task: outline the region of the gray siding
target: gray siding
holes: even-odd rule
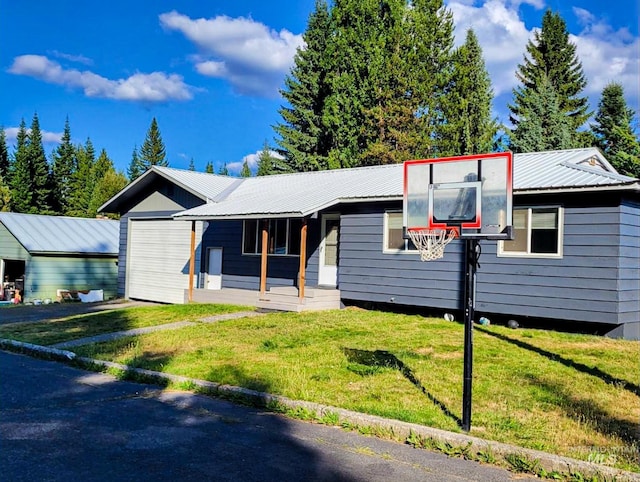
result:
[[[639,240],[640,210],[636,204],[611,202],[609,206],[585,207],[574,199],[574,205],[564,205],[564,242],[563,257],[559,259],[497,257],[497,241],[481,241],[482,252],[477,282],[476,309],[479,313],[496,314],[618,324],[639,319]],[[461,310],[464,243],[455,240],[446,249],[445,257],[439,261],[421,262],[416,254],[383,252],[384,209],[401,209],[401,204],[381,204],[343,214],[341,220],[339,286],[343,299],[389,303],[452,310]],[[544,205],[533,202],[528,205]]]
[[[640,322],[640,203],[624,200],[620,208],[620,241],[619,274],[618,286],[620,299],[619,306],[620,322]]]
[[[461,304],[463,243],[456,241],[449,244],[444,259],[428,263],[421,262],[417,253],[383,253],[384,205],[366,211],[347,214],[341,216],[340,237],[339,287],[342,298],[360,301],[389,303],[457,310]],[[401,209],[401,204],[387,206],[394,209]]]
[[[242,221],[234,220],[232,221],[211,221],[203,236],[203,255],[201,271],[206,273],[208,260],[206,258],[207,247],[223,247],[222,275],[222,288],[254,289],[259,290],[261,259],[260,255],[242,255]],[[267,265],[267,287],[284,286],[298,286],[299,256],[268,256]],[[307,249],[306,286],[312,286],[317,285],[319,232],[319,222],[315,220],[309,220],[308,228]]]

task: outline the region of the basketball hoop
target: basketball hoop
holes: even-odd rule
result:
[[[445,247],[454,239],[459,236],[457,230],[455,229],[437,229],[433,230],[425,229],[418,229],[408,230],[408,235],[420,253],[421,261],[432,261],[443,257]]]

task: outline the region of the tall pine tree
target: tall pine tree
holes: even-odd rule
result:
[[[583,135],[577,131],[590,117],[588,98],[581,94],[587,83],[581,64],[576,53],[576,46],[570,41],[565,22],[559,14],[547,10],[543,16],[541,29],[535,32],[533,41],[529,41],[526,47],[529,56],[525,55],[524,62],[518,66],[517,77],[522,84],[513,90],[514,102],[508,106],[511,111],[510,120],[517,130],[524,111],[534,109],[535,95],[531,95],[537,88],[538,93],[547,87],[539,88],[540,82],[548,82],[556,93],[559,112],[567,117],[571,130],[572,141],[569,147],[577,147],[584,144]]]
[[[30,212],[37,214],[51,214],[51,209],[49,205],[51,189],[51,182],[49,166],[43,146],[42,135],[37,114],[34,114],[29,134],[29,144],[27,149],[31,171],[32,195]]]
[[[490,78],[485,66],[481,48],[474,31],[470,29],[467,33],[465,43],[454,52],[454,66],[452,78],[445,104],[445,117],[450,120],[440,127],[440,150],[442,154],[451,155],[460,155],[486,153],[493,150],[494,139],[498,130],[498,124],[491,114],[493,95]]]
[[[140,157],[138,151],[137,146],[134,146],[130,163],[127,170],[127,174],[129,179],[129,181],[133,181],[139,177],[144,171]]]
[[[634,110],[629,107],[626,102],[622,85],[618,83],[611,83],[603,89],[595,119],[595,124],[592,124],[591,129],[595,136],[598,146],[617,170],[624,174],[640,178],[640,144],[632,125],[635,114]]]
[[[542,77],[537,83],[534,89],[530,90],[529,95],[530,102],[523,106],[519,114],[520,120],[516,129],[511,132],[510,146],[513,151],[519,153],[572,148],[572,126],[569,119],[561,110],[560,99],[552,84],[546,77]]]
[[[12,211],[20,213],[29,213],[32,205],[32,192],[31,171],[29,151],[29,140],[25,121],[22,118],[16,138],[16,143],[13,154],[13,162],[11,163],[9,184],[11,189],[11,201]]]
[[[84,217],[89,216],[89,206],[95,184],[94,170],[95,158],[95,151],[91,140],[88,138],[84,146],[80,145],[76,146],[75,151],[76,151],[77,167],[72,177],[71,186],[71,190],[69,198],[69,209],[66,214],[71,216]]]
[[[69,120],[67,116],[61,142],[54,151],[52,157],[52,175],[53,181],[51,201],[52,209],[59,213],[66,214],[69,210],[69,198],[72,187],[71,186],[72,178],[76,168],[75,150],[71,141],[71,133]]]
[[[147,170],[152,166],[168,166],[168,162],[166,159],[166,151],[158,125],[155,116],[151,123],[143,144],[140,150],[139,155],[143,172]]]
[[[246,159],[243,163],[242,168],[240,173],[240,177],[245,178],[251,177],[251,171],[249,167],[248,162]]]
[[[226,163],[221,166],[219,170],[218,175],[229,176],[230,174]],[[214,173],[213,169],[213,165],[210,161],[207,165],[206,173]]]
[[[314,12],[310,15],[307,29],[303,35],[305,47],[297,51],[292,70],[285,80],[285,88],[280,92],[289,105],[278,110],[284,121],[274,127],[278,137],[277,142],[280,147],[279,151],[285,158],[284,164],[289,171],[305,171],[327,169],[327,149],[322,120],[322,114],[328,90],[326,84],[326,67],[324,58],[330,27],[329,11],[325,0],[316,0]]]

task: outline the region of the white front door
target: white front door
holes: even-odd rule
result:
[[[340,214],[327,214],[322,216],[321,227],[321,235],[322,237],[319,249],[319,263],[318,284],[328,286],[337,286],[338,276],[338,256],[339,238]]]
[[[222,286],[222,248],[208,248],[208,259],[207,282],[207,289],[216,290],[220,290]]]

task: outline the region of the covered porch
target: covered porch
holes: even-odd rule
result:
[[[262,293],[254,290],[230,288],[224,288],[217,290],[194,288],[189,299],[189,290],[185,290],[185,302],[233,304],[238,305],[254,306],[259,309],[282,311],[291,311],[295,312],[328,310],[341,308],[340,291],[334,288],[307,287],[304,291],[304,296],[300,298],[298,287],[274,287]]]

